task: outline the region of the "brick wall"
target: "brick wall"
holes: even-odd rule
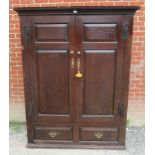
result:
[[[144,28],[144,0],[10,0],[10,11],[9,9],[10,17],[10,113],[11,119],[16,119],[24,118],[24,111],[16,107],[23,107],[24,103],[23,82],[23,76],[22,65],[21,52],[20,37],[19,22],[19,18],[15,11],[13,11],[13,7],[17,6],[20,7],[32,7],[36,6],[40,7],[45,6],[123,6],[138,5],[142,7],[136,14],[134,18],[134,29],[133,36],[132,51],[131,62],[130,81],[129,104],[128,117],[132,124],[143,124],[144,118]],[[18,117],[18,118],[14,115],[18,109]],[[20,111],[22,117],[20,117]]]

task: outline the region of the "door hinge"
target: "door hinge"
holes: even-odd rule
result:
[[[121,116],[125,115],[124,114],[124,106],[121,102],[119,105],[118,103],[118,114]]]
[[[30,33],[30,27],[26,25],[24,27],[24,39],[26,42],[29,41]]]
[[[127,39],[129,34],[128,35],[129,31],[129,26],[130,25],[127,24],[123,25],[122,36],[123,39]]]
[[[30,115],[32,115],[34,111],[34,103],[35,102],[29,101],[29,111]]]

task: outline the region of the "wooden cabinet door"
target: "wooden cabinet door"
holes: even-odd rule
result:
[[[108,125],[113,126],[120,123],[120,117],[118,114],[118,110],[119,106],[122,102],[121,99],[122,91],[123,69],[123,55],[124,51],[123,46],[123,42],[121,37],[123,16],[119,15],[99,15],[85,16],[79,15],[76,20],[77,20],[76,32],[77,36],[77,43],[78,41],[77,51],[82,52],[76,56],[79,57],[81,64],[80,69],[83,74],[82,78],[76,79],[77,83],[77,97],[78,111],[77,118],[79,122],[85,122],[98,123],[100,126],[100,122],[105,123],[101,125]]]
[[[29,44],[31,44],[28,51],[29,59],[31,86],[31,95],[32,93],[31,100],[33,101],[34,107],[33,117],[35,124],[40,124],[51,125],[51,121],[54,122],[71,122],[75,119],[74,102],[74,78],[73,69],[71,65],[73,65],[71,61],[74,57],[70,51],[74,51],[75,23],[75,16],[51,16],[45,16],[32,16],[28,18],[30,25],[31,36],[30,37]]]

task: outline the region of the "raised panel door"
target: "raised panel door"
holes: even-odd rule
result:
[[[117,15],[115,17],[108,15],[102,16],[98,15],[98,16],[92,15],[94,16],[77,16],[77,25],[78,41],[79,45],[78,46],[78,50],[81,51],[81,55],[79,55],[81,62],[81,71],[83,74],[83,78],[79,79],[79,85],[77,89],[79,99],[78,100],[79,106],[79,110],[78,119],[82,122],[86,121],[90,122],[107,122],[111,125],[115,120],[115,123],[120,122],[117,116],[118,110],[118,104],[121,103],[121,90],[122,86],[121,82],[123,77],[123,54],[124,50],[122,44],[121,36],[123,16]]]
[[[74,56],[70,54],[70,50],[74,50],[75,25],[75,16],[34,16],[29,17],[31,32],[31,46],[29,52],[30,75],[31,77],[31,86],[32,100],[34,103],[34,109],[33,118],[36,124],[45,124],[50,126],[52,124],[49,122],[72,122],[75,120],[74,101],[74,76],[73,71],[71,67],[71,61]]]

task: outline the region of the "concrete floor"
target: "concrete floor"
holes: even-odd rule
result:
[[[10,155],[90,155],[88,154],[93,155],[144,155],[144,138],[145,140],[144,135],[145,129],[141,127],[133,127],[127,128],[126,143],[127,150],[98,150],[80,149],[38,149],[26,148],[26,135],[25,126],[19,133],[10,131]]]

